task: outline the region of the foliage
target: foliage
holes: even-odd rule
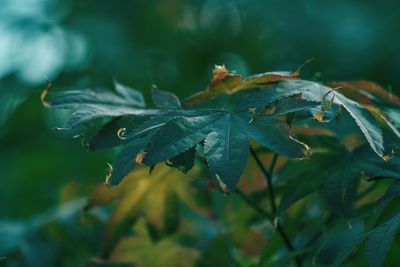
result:
[[[33,0],[29,1],[1,0],[0,15],[0,163],[2,182],[0,196],[0,266],[11,267],[83,266],[94,255],[102,256],[105,225],[121,198],[106,204],[100,204],[80,213],[85,201],[107,173],[105,162],[113,163],[114,171],[123,170],[114,163],[120,149],[102,149],[121,141],[115,133],[128,121],[138,124],[142,122],[138,116],[122,117],[99,129],[82,125],[72,135],[88,130],[84,145],[90,140],[90,133],[104,128],[103,134],[96,137],[95,153],[90,153],[74,138],[69,139],[67,131],[51,131],[52,126],[61,126],[68,116],[69,110],[55,111],[41,108],[39,96],[49,81],[50,91],[88,88],[113,88],[113,79],[141,90],[149,107],[160,108],[151,104],[151,87],[171,91],[181,99],[183,108],[188,109],[183,99],[205,88],[214,63],[225,64],[245,77],[265,70],[292,69],[309,58],[315,59],[301,71],[301,78],[313,81],[320,81],[342,93],[365,106],[373,104],[386,114],[397,129],[400,125],[400,112],[391,105],[372,103],[367,95],[376,95],[376,99],[393,99],[400,93],[399,34],[400,17],[398,13],[400,2],[358,1],[351,0],[327,1],[304,0],[296,1],[255,0],[145,1],[71,0]],[[183,178],[195,182],[189,191],[194,197],[197,188],[206,195],[203,210],[198,210],[174,193],[166,199],[176,199],[171,222],[176,228],[164,235],[163,215],[150,222],[146,212],[135,213],[136,223],[118,238],[137,237],[154,245],[163,240],[174,247],[193,249],[198,252],[197,266],[248,266],[256,264],[266,266],[293,266],[295,256],[302,256],[304,266],[310,265],[304,256],[316,247],[304,246],[304,237],[313,236],[313,229],[333,229],[338,216],[346,216],[338,231],[357,226],[351,218],[358,217],[361,205],[366,210],[374,206],[376,211],[364,230],[380,225],[398,213],[398,185],[385,177],[397,177],[398,148],[388,166],[365,145],[348,158],[360,157],[363,171],[354,204],[345,210],[342,203],[353,198],[350,189],[339,202],[323,196],[326,191],[319,181],[323,176],[296,176],[296,167],[312,168],[306,161],[289,161],[281,156],[277,159],[272,177],[277,215],[296,251],[288,254],[274,225],[266,221],[264,212],[251,209],[250,202],[272,212],[267,185],[251,152],[244,173],[236,186],[252,201],[244,202],[239,191],[224,196],[214,190],[205,163],[199,156],[202,151],[197,150],[194,169],[189,170]],[[307,144],[313,153],[308,160],[329,169],[340,157],[340,151],[332,143],[345,144],[349,150],[365,141],[344,108],[335,120],[322,124],[311,120],[303,121],[302,113],[296,112],[291,128],[297,139]],[[368,266],[363,247],[368,242],[366,237],[342,264],[346,266]],[[193,148],[186,152],[186,157],[175,157],[166,163],[183,171],[191,168]],[[396,252],[400,247],[397,235],[384,261],[384,266],[399,266],[400,258]],[[251,141],[252,148],[268,169],[275,155]],[[378,85],[363,81],[324,83],[334,80],[367,79],[384,86],[386,94],[377,93]],[[81,201],[68,219],[62,216],[75,200]],[[384,131],[384,146],[395,142]],[[140,232],[144,218],[148,233],[146,237]],[[45,218],[38,227],[31,227],[36,218]],[[326,252],[315,259],[315,266],[322,261]],[[154,167],[155,173],[166,166],[162,163]],[[336,112],[325,111],[324,119]],[[146,247],[157,256],[162,252]],[[389,187],[386,197],[376,203]],[[112,263],[97,261],[109,267]],[[127,262],[116,266],[133,265]],[[332,149],[335,155],[326,154]],[[392,153],[388,148],[384,155]]]
[[[137,90],[116,83],[115,93],[105,89],[87,89],[53,93],[47,98],[47,88],[41,96],[46,107],[72,110],[71,118],[59,129],[81,135],[86,148],[94,150],[118,147],[120,152],[106,178],[106,184],[99,187],[89,200],[85,210],[116,203],[105,227],[100,255],[91,264],[133,263],[142,266],[161,266],[167,262],[169,266],[214,266],[220,260],[219,266],[266,266],[284,264],[311,264],[340,266],[351,253],[366,242],[365,250],[369,266],[381,266],[400,226],[398,212],[389,217],[385,214],[386,207],[399,193],[397,182],[400,171],[400,160],[397,155],[399,134],[394,116],[399,110],[399,98],[388,93],[378,85],[366,81],[321,83],[299,79],[300,68],[293,72],[268,72],[244,78],[239,74],[231,73],[223,66],[216,66],[211,81],[206,90],[186,99],[182,102],[174,94],[156,89],[152,90],[153,108],[146,108],[143,96]],[[206,240],[206,245],[198,246],[204,241],[196,230],[187,229],[193,222],[179,222],[178,214],[182,209],[191,214],[213,220],[217,217],[223,218],[227,229],[220,234],[211,234]],[[210,199],[217,197],[206,188],[206,183],[210,189],[216,187],[225,194],[233,193],[231,211],[227,212],[226,200],[217,199],[215,209],[210,207]],[[262,243],[269,239],[263,252],[240,238],[242,234],[251,234]],[[252,189],[248,184],[253,179],[257,184],[263,183],[259,178],[250,178],[256,164],[267,183]],[[213,247],[214,241],[227,248],[223,258],[208,256]],[[372,194],[378,196],[387,191],[376,202],[365,198]],[[264,153],[271,159],[269,170],[264,165]],[[297,234],[294,238],[289,237],[286,227]],[[229,229],[231,220],[235,221],[236,229]],[[161,258],[150,259],[153,253],[159,254]],[[274,244],[277,235],[281,237],[281,243]],[[250,153],[254,161],[247,161]],[[394,180],[390,187],[386,180]],[[267,226],[256,226],[264,222]]]

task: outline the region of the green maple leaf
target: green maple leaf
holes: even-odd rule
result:
[[[113,171],[108,178],[109,185],[116,185],[138,164],[153,166],[160,162],[167,161],[172,166],[188,171],[193,164],[196,153],[188,154],[188,151],[200,146],[204,148],[204,155],[212,178],[223,190],[233,190],[245,168],[249,149],[249,140],[253,140],[266,148],[289,158],[300,159],[306,158],[310,151],[307,145],[296,139],[286,124],[278,118],[291,112],[307,111],[316,119],[321,122],[332,120],[342,109],[349,113],[372,149],[376,154],[385,159],[382,133],[378,122],[371,112],[358,103],[335,91],[331,88],[316,82],[300,80],[292,73],[267,73],[255,75],[243,80],[240,75],[226,73],[224,67],[221,72],[214,73],[214,78],[205,92],[189,99],[183,107],[177,97],[171,93],[153,89],[153,103],[160,109],[145,109],[143,98],[139,92],[117,84],[115,93],[105,90],[78,90],[56,94],[47,105],[53,108],[61,108],[70,109],[74,111],[66,127],[71,128],[101,119],[107,120],[103,127],[89,142],[89,147],[96,149],[122,146],[122,151],[113,165]],[[197,107],[192,104],[205,101],[208,107]],[[220,98],[214,105],[211,100]]]
[[[327,109],[326,106],[329,104],[324,104],[324,100],[330,95],[329,111],[332,107],[336,112],[342,107],[345,111],[349,113],[373,150],[376,154],[385,159],[383,141],[383,134],[378,122],[370,112],[358,103],[346,97],[340,93],[335,91],[331,88],[315,82],[300,80],[294,80],[292,81],[281,81],[269,90],[260,90],[248,95],[248,97],[243,100],[242,106],[246,108],[252,108],[259,110],[272,103],[286,97],[297,95],[302,99],[310,101],[317,101],[321,103],[321,107],[311,108],[310,111],[314,118],[322,122]],[[331,118],[336,117],[329,114]]]
[[[47,93],[46,89],[42,95],[42,100],[45,106],[55,109],[63,109],[74,110],[70,118],[62,128],[63,129],[71,129],[86,123],[86,124],[98,119],[118,117],[125,115],[153,115],[159,112],[156,110],[145,109],[145,103],[142,94],[138,91],[117,83],[115,85],[115,93],[108,90],[98,88],[94,89],[74,90],[53,94],[49,103],[45,99]]]
[[[247,111],[231,111],[222,109],[217,110],[182,111],[177,113],[175,117],[161,124],[156,124],[159,129],[150,140],[144,149],[145,153],[141,164],[151,166],[159,162],[167,160],[182,153],[203,141],[205,156],[211,175],[221,187],[231,190],[235,190],[235,186],[244,170],[247,161],[250,137],[265,147],[283,155],[293,158],[306,158],[308,147],[291,136],[289,129],[284,123],[265,115],[260,115],[253,119],[251,113]],[[127,133],[126,138],[139,137],[141,130]]]

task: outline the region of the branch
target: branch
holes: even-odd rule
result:
[[[269,220],[272,225],[275,225],[277,230],[279,234],[280,235],[289,251],[293,252],[295,249],[291,243],[291,242],[286,232],[283,227],[278,220],[274,219],[277,217],[271,215],[267,212],[260,206],[242,191],[238,188],[237,188],[235,192],[237,196],[238,196],[251,207],[263,216]],[[297,257],[295,258],[297,265],[297,266],[301,267],[301,262],[299,258]]]
[[[251,207],[259,213],[266,218],[272,223],[274,222],[274,216],[273,216],[267,212],[260,206],[259,207],[258,203],[253,200],[242,191],[238,188],[237,187],[235,193],[245,202]]]
[[[269,198],[272,209],[273,216],[275,216],[276,212],[277,212],[275,200],[275,194],[273,188],[271,171],[273,171],[275,165],[278,157],[276,153],[274,154],[269,171],[267,171],[257,154],[251,146],[250,148],[250,152],[257,164],[265,179],[266,180],[269,192]]]
[[[264,177],[266,180],[269,192],[269,198],[272,210],[273,221],[272,222],[276,227],[279,234],[283,240],[288,250],[292,252],[296,250],[295,249],[292,244],[285,230],[277,218],[277,206],[275,200],[275,195],[274,188],[272,182],[273,175],[276,164],[279,157],[279,153],[274,153],[273,157],[270,164],[269,170],[266,169],[261,160],[258,156],[254,149],[250,146],[250,151]],[[292,113],[287,116],[286,121],[290,126],[294,118],[294,113]],[[295,259],[297,266],[300,267],[302,264],[300,257],[296,256]]]

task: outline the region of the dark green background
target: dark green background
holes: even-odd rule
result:
[[[89,153],[84,151],[77,140],[71,140],[50,129],[55,126],[60,126],[65,116],[61,113],[52,114],[41,106],[39,94],[50,78],[53,90],[89,87],[111,87],[114,79],[140,90],[147,96],[153,83],[163,90],[171,90],[182,98],[206,87],[214,64],[224,64],[230,69],[246,75],[267,71],[293,70],[311,57],[315,59],[303,69],[303,77],[323,81],[365,79],[374,81],[395,92],[400,92],[400,1],[367,1],[345,0],[327,1],[313,0],[291,1],[194,1],[172,0],[168,1],[50,0],[0,0],[0,165],[2,186],[0,190],[0,220],[25,220],[71,199],[87,195],[94,186],[102,181],[106,172],[106,161],[112,161],[113,152]],[[95,248],[90,247],[75,253],[83,258],[94,253]]]

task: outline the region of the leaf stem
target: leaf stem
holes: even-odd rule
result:
[[[275,216],[273,216],[267,212],[253,200],[242,191],[241,191],[238,187],[235,192],[237,196],[238,196],[245,202],[255,210],[270,221],[271,224],[276,225],[276,229],[283,240],[288,250],[292,252],[296,250],[295,249],[292,244],[286,232],[283,227],[280,223],[279,221],[275,220]],[[301,260],[297,257],[295,258],[297,266],[300,267],[301,265]]]
[[[235,193],[245,202],[255,210],[266,218],[267,218],[272,224],[274,220],[274,216],[273,216],[266,211],[260,206],[259,207],[258,203],[253,200],[242,191],[238,188],[237,187]]]
[[[278,157],[276,153],[273,156],[269,171],[266,169],[257,154],[252,147],[250,147],[250,151],[252,156],[256,162],[265,179],[266,180],[269,192],[269,198],[272,209],[273,216],[275,217],[277,211],[276,206],[275,199],[275,195],[272,183],[272,176],[271,171],[273,172]]]
[[[284,228],[277,218],[277,206],[275,200],[275,194],[273,185],[272,180],[274,171],[279,155],[278,153],[274,153],[268,171],[262,162],[258,155],[252,147],[250,147],[251,154],[263,175],[267,183],[268,188],[269,192],[269,198],[272,211],[273,220],[272,221],[273,224],[276,225],[276,229],[283,240],[288,250],[292,252],[295,251],[291,241]],[[286,119],[286,123],[290,126],[294,118],[294,113],[290,113]],[[301,258],[296,255],[295,260],[298,267],[302,266]]]

